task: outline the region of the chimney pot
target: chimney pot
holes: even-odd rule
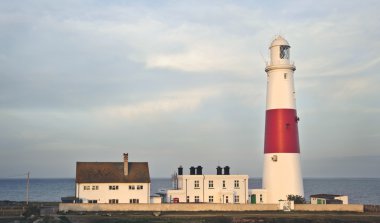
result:
[[[195,175],[195,168],[196,167],[192,166],[190,168],[190,175]]]
[[[178,168],[178,175],[183,175],[183,168],[184,167],[180,166]]]
[[[128,165],[128,153],[124,153],[123,155],[124,159],[124,176],[128,176],[128,170],[129,172]]]
[[[229,166],[225,166],[224,169],[224,175],[230,175],[230,167]]]

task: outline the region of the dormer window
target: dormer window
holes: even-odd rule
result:
[[[289,59],[289,50],[290,46],[282,45],[280,47],[280,59]]]

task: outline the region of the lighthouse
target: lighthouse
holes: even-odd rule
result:
[[[265,70],[267,74],[267,90],[266,113],[265,130],[264,153],[263,182],[263,187],[267,192],[267,203],[278,203],[279,200],[286,200],[288,195],[299,195],[304,196],[303,185],[300,162],[300,151],[298,131],[298,123],[299,119],[296,110],[296,101],[294,83],[294,72],[296,68],[290,60],[290,45],[283,37],[277,36],[272,42],[269,48],[270,52],[270,60],[267,64]]]

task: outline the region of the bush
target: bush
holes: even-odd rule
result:
[[[305,204],[306,202],[306,201],[303,196],[297,195],[287,195],[287,200],[290,201],[294,201],[294,204]]]

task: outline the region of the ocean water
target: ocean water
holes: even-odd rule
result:
[[[380,204],[380,178],[343,178],[339,179],[323,178],[306,178],[304,181],[305,199],[309,200],[309,196],[313,194],[325,193],[336,194],[340,194],[349,195],[349,203],[376,204]],[[64,196],[74,196],[75,192],[75,179],[31,179],[30,182],[29,201],[60,201],[60,198]],[[0,179],[0,200],[25,201],[26,193],[26,179]],[[159,189],[171,188],[171,179],[152,179],[151,188],[151,194],[157,193]],[[249,188],[260,188],[262,183],[261,179],[254,178],[249,180]]]

